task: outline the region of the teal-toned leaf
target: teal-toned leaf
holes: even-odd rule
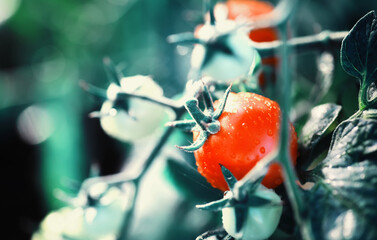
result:
[[[209,203],[198,205],[196,205],[196,208],[203,210],[212,211],[221,211],[224,207],[229,206],[229,203],[230,199],[228,198],[222,198],[222,199],[214,201],[213,201]]]
[[[300,139],[302,144],[307,148],[313,148],[318,142],[326,131],[328,129],[338,116],[340,112],[342,107],[338,105],[331,103],[323,104],[315,107],[311,110],[308,121],[304,126],[301,133]]]
[[[377,20],[375,12],[371,11],[359,20],[343,40],[341,48],[341,62],[342,66],[347,73],[359,79],[361,86],[361,93],[360,106],[364,107],[368,104],[367,93],[369,85],[377,80]]]
[[[229,189],[233,189],[234,186],[237,181],[237,180],[231,172],[224,166],[220,164],[221,170],[225,180],[229,188]]]
[[[222,194],[220,190],[213,188],[199,172],[194,168],[185,162],[177,160],[171,159],[167,159],[167,175],[171,181],[184,196],[191,199],[196,199],[200,201],[212,201],[221,198]]]
[[[334,132],[330,150],[322,165],[316,169],[319,180],[314,188],[310,191],[308,196],[313,229],[316,239],[377,239],[377,229],[375,228],[377,217],[377,121],[370,119],[354,119],[343,122]]]
[[[204,233],[196,238],[196,240],[234,240],[234,238],[227,234],[227,232],[222,228],[220,229],[212,230]]]
[[[316,156],[322,152],[322,149],[317,148],[318,143],[327,135],[330,127],[334,122],[337,118],[341,110],[341,106],[331,103],[324,104],[314,107],[311,111],[308,119],[302,130],[299,138],[300,140],[300,159],[303,159],[300,163],[302,169],[306,169],[312,162]]]

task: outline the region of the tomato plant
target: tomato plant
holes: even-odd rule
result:
[[[100,117],[101,126],[107,134],[120,140],[133,143],[132,163],[125,165],[125,172],[108,176],[93,176],[83,181],[78,195],[87,199],[86,203],[71,206],[47,217],[35,236],[47,238],[56,235],[76,239],[96,239],[108,236],[119,239],[140,239],[129,226],[138,227],[136,233],[146,232],[149,215],[159,215],[164,208],[148,213],[149,209],[159,204],[158,198],[148,197],[148,201],[139,202],[144,191],[156,195],[161,194],[155,180],[168,172],[168,180],[176,184],[166,186],[166,194],[173,190],[177,203],[164,218],[176,221],[168,230],[160,229],[156,235],[144,233],[149,237],[173,239],[182,232],[193,232],[213,222],[219,230],[206,232],[196,239],[308,239],[377,239],[377,231],[374,227],[377,211],[375,206],[377,193],[377,15],[372,11],[359,20],[350,32],[328,32],[289,39],[291,32],[288,26],[298,4],[297,0],[280,0],[274,12],[274,5],[260,1],[228,0],[212,8],[211,1],[206,1],[209,20],[193,32],[168,38],[177,44],[194,43],[186,86],[179,100],[164,97],[162,88],[148,76],[119,77],[114,67],[110,69],[111,84],[106,91],[86,85],[85,89],[102,98],[102,108],[91,115]],[[335,66],[316,66],[324,86],[315,102],[306,95],[308,87],[317,95],[316,80],[305,82],[290,60],[302,51],[321,51],[332,57],[333,49],[340,48],[339,63],[348,74],[358,79],[360,86],[356,87],[358,107],[353,115],[343,112],[343,99],[349,96],[342,91],[354,90],[343,75],[335,87],[330,88]],[[269,99],[264,88],[253,87],[262,63],[274,67],[280,63],[278,86],[273,86],[276,101]],[[106,204],[102,201],[108,193],[93,200],[89,188],[98,183],[114,187],[117,196],[122,197],[125,191],[119,187],[129,183],[136,191],[128,198],[115,199]],[[163,122],[163,114],[167,108],[174,112],[174,118],[156,139],[147,139],[153,142],[151,148],[140,139],[149,135]],[[222,219],[200,218],[200,211],[195,211],[194,204],[198,209],[222,212]],[[168,169],[154,174],[150,169],[157,160]],[[65,223],[54,230],[50,219],[62,219]],[[173,133],[173,127],[192,133],[193,141],[185,134]],[[133,217],[142,214],[145,221],[131,226]],[[290,122],[300,111],[302,122]],[[208,203],[201,203],[213,198],[221,198]],[[168,145],[180,145],[172,151]],[[260,18],[269,13],[272,19]],[[149,179],[145,177],[147,172],[152,173]],[[336,103],[330,103],[329,99],[336,99]],[[224,98],[218,97],[225,90]],[[348,113],[356,110],[348,107]],[[296,92],[291,96],[292,86]],[[179,149],[186,151],[180,155]],[[197,169],[193,163],[194,156]]]
[[[194,152],[199,172],[215,187],[224,191],[228,189],[221,172],[219,164],[223,165],[231,171],[237,179],[240,179],[256,165],[259,160],[277,148],[280,128],[280,107],[276,102],[257,94],[241,92],[239,93],[230,93],[223,112],[219,119],[221,127],[219,132],[210,136],[201,148]],[[282,183],[282,175],[280,166],[276,163],[271,166],[262,183],[269,188],[274,188]],[[297,137],[293,126],[290,124],[290,152],[293,164],[296,162],[297,154]],[[194,132],[194,141],[199,137],[198,132]],[[219,104],[219,101],[215,101],[214,105],[216,110]]]

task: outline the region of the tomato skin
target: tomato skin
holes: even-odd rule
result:
[[[280,107],[276,102],[257,94],[244,92],[238,93],[230,93],[223,113],[218,120],[219,120],[221,127],[219,132],[210,136],[202,147],[196,151],[194,153],[198,170],[207,180],[214,187],[224,191],[229,190],[221,171],[219,164],[223,165],[232,172],[235,177],[239,180],[245,175],[264,157],[278,146],[280,123]],[[262,183],[266,188],[275,188],[283,182],[281,168],[278,163],[274,163],[270,167]],[[296,163],[297,153],[297,136],[292,124],[290,124],[290,150],[291,158],[294,164]],[[195,141],[200,133],[194,131],[193,136]],[[219,104],[219,100],[214,103],[216,109]]]
[[[226,5],[228,12],[228,18],[232,20],[241,19],[239,18],[250,21],[253,21],[259,16],[272,12],[274,8],[274,6],[267,2],[252,0],[249,1],[245,0],[227,0]],[[264,29],[259,29],[250,31],[249,35],[250,39],[256,42],[265,42],[277,40],[278,36],[277,31],[273,28],[266,28]]]

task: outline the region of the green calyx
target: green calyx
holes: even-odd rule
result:
[[[192,118],[192,120],[183,120],[170,122],[165,125],[172,127],[178,128],[185,131],[192,131],[199,132],[199,136],[195,142],[188,146],[176,146],[179,148],[186,151],[191,152],[195,151],[202,147],[210,135],[219,132],[221,127],[218,119],[221,115],[224,109],[229,93],[231,89],[231,84],[227,89],[221,102],[218,108],[215,110],[213,105],[213,101],[208,89],[206,85],[204,85],[203,91],[202,95],[205,108],[203,112],[199,107],[199,103],[197,99],[193,98],[186,101],[185,106],[186,109]]]
[[[256,193],[262,181],[263,177],[260,178],[256,181],[248,185],[247,191],[242,194],[235,194],[234,191],[237,181],[233,174],[224,166],[220,164],[223,176],[229,187],[230,191],[226,192],[223,198],[212,202],[200,205],[195,205],[198,209],[210,211],[220,211],[225,208],[233,207],[235,210],[237,220],[236,223],[236,231],[240,232],[246,220],[246,213],[248,208],[252,207],[256,208],[261,207],[265,207],[278,206],[282,203],[260,196],[259,197]]]
[[[120,71],[118,71],[116,67],[109,57],[103,58],[103,62],[107,78],[110,84],[112,84],[120,88],[121,84],[120,83],[121,79],[123,76]],[[102,101],[106,101],[110,100],[106,89],[103,89],[81,80],[80,85],[83,90],[89,93],[93,96]],[[119,96],[122,94],[116,93],[116,98],[111,100],[114,101],[113,108],[117,109],[121,109],[125,110],[125,112],[129,113],[128,100],[128,96]],[[98,111],[94,111],[89,114],[90,118],[99,118],[113,115],[111,113],[102,113]]]

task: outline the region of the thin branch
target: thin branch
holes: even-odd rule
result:
[[[333,32],[329,31],[324,31],[320,33],[313,35],[293,38],[287,41],[287,46],[291,49],[298,53],[302,53],[310,51],[321,51],[325,50],[329,48],[340,48],[341,43],[344,38],[348,33],[348,31]],[[273,41],[271,42],[259,43],[253,42],[253,46],[257,49],[262,58],[270,57],[275,55],[277,50],[282,47],[282,41]]]
[[[152,96],[148,96],[136,93],[132,93],[120,92],[117,96],[118,99],[125,98],[136,98],[144,100],[155,103],[162,106],[170,108],[175,112],[177,113],[178,112],[182,110],[180,109],[185,109],[183,108],[185,107],[176,101],[163,96],[157,96],[159,97]]]
[[[292,163],[289,148],[290,150],[290,139],[289,116],[289,112],[291,105],[291,67],[289,63],[289,57],[290,49],[287,40],[287,30],[282,25],[279,29],[280,36],[282,40],[282,43],[279,48],[280,55],[281,59],[280,78],[277,85],[279,96],[279,102],[281,109],[281,113],[282,117],[281,122],[279,155],[278,153],[279,161],[283,168],[284,178],[284,183],[289,199],[291,203],[296,221],[300,227],[301,236],[305,240],[312,240],[313,238],[312,230],[310,222],[307,212],[308,209],[304,202],[301,192],[297,184],[298,178],[296,174]]]

